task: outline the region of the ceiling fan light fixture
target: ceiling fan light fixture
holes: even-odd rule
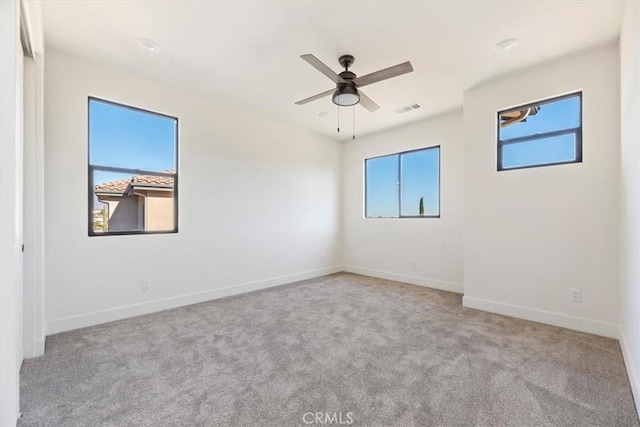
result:
[[[339,106],[351,106],[357,104],[360,100],[360,96],[356,87],[352,85],[341,85],[334,91],[332,99],[333,103]]]

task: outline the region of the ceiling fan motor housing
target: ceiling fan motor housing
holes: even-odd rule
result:
[[[350,82],[356,78],[356,74],[350,71],[344,71],[339,74],[339,75],[341,78],[347,82]]]
[[[350,55],[344,55],[339,58],[340,64],[346,69],[338,75],[343,81],[336,84],[336,90],[333,95],[332,100],[334,104],[341,106],[349,106],[357,104],[360,100],[360,96],[355,83],[356,74],[347,70],[353,63],[354,57]]]
[[[348,70],[348,68],[350,68],[354,62],[355,58],[351,55],[343,55],[339,57],[339,62],[341,66]]]

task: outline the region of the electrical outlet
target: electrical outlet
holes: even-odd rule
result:
[[[413,260],[410,262],[411,268],[415,268],[416,266],[416,262],[417,261]]]
[[[325,257],[324,255],[320,257],[320,263],[323,264],[325,263]]]
[[[580,289],[571,289],[570,292],[570,301],[575,302],[581,302],[582,298]]]
[[[142,279],[141,284],[142,286],[142,290],[150,290],[151,288],[151,280],[149,279]]]

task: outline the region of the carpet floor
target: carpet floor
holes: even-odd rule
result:
[[[463,308],[458,294],[343,273],[54,335],[47,338],[46,355],[24,362],[21,375],[21,426],[273,426],[316,425],[405,426],[639,426],[619,344],[615,340]]]

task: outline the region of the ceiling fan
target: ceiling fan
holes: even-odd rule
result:
[[[353,55],[343,55],[339,57],[339,63],[346,69],[339,74],[337,74],[326,65],[311,54],[305,54],[300,57],[318,70],[330,79],[336,84],[336,88],[296,102],[297,105],[302,105],[332,94],[332,99],[333,103],[339,106],[351,106],[359,103],[371,113],[381,108],[358,88],[384,80],[402,75],[413,71],[413,67],[409,61],[359,77],[349,70],[354,61]]]

